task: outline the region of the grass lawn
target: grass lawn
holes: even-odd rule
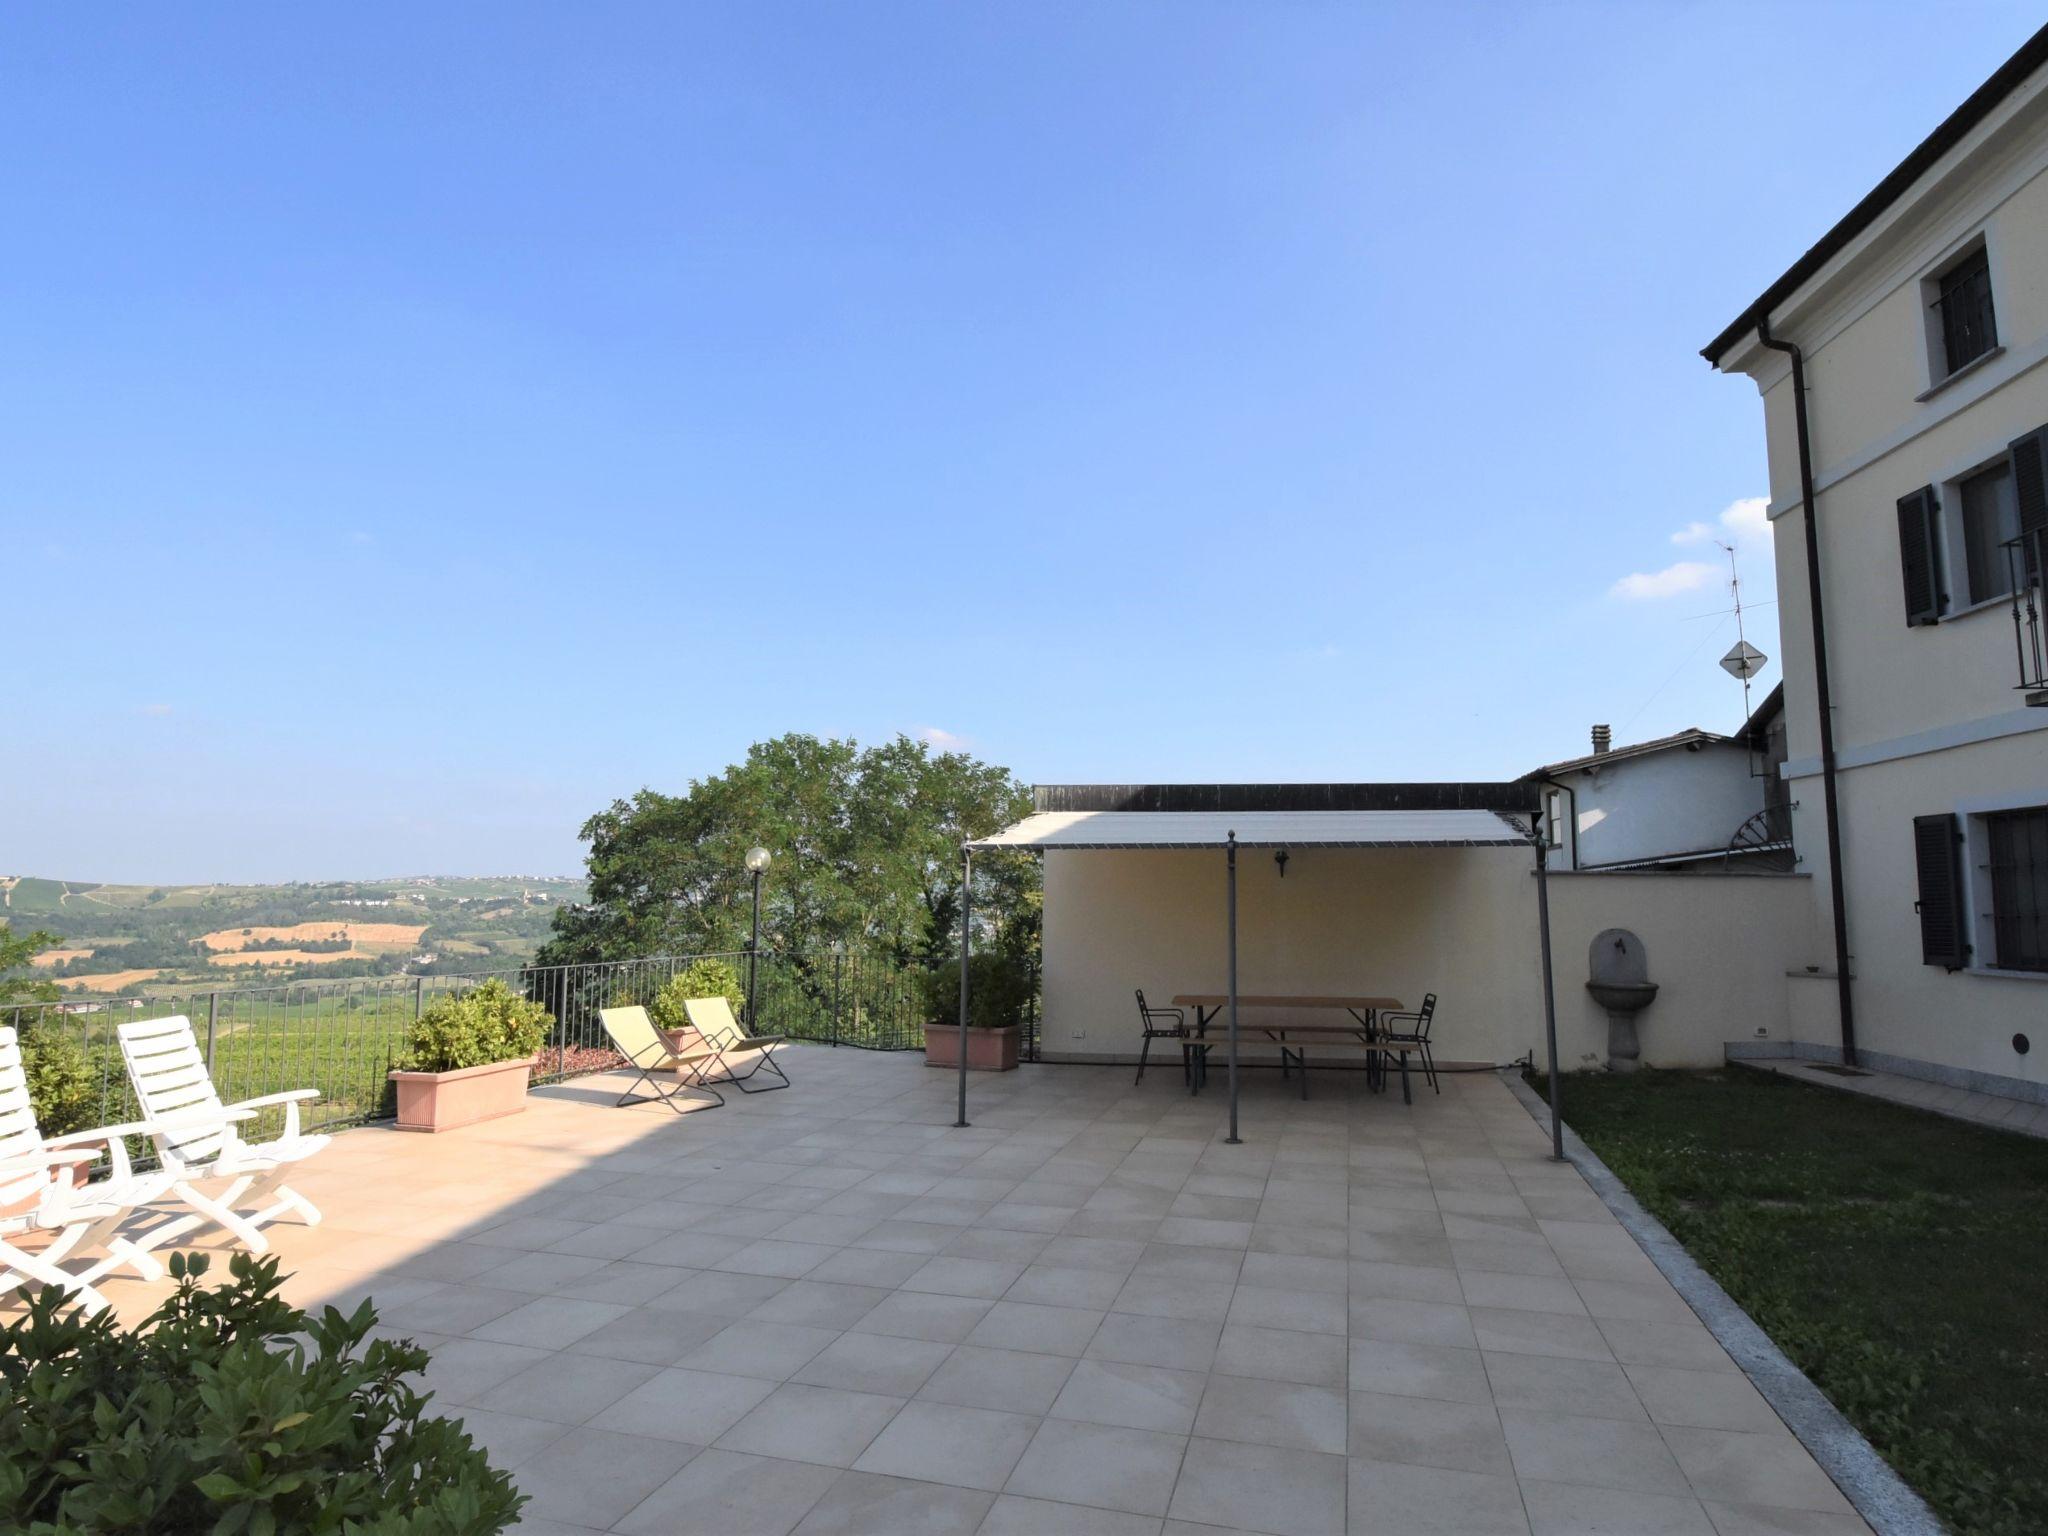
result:
[[[1991,1131],[1746,1070],[1567,1077],[1564,1119],[1957,1531],[2011,1536],[2048,1531],[2048,1142]]]

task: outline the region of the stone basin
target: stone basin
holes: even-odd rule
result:
[[[1659,990],[1659,984],[1644,982],[1588,981],[1585,987],[1600,1006],[1611,1013],[1633,1013],[1647,1007]]]

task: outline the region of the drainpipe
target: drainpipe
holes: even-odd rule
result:
[[[1771,338],[1767,315],[1758,320],[1757,339],[1762,346],[1786,354],[1790,360],[1804,520],[1804,540],[1819,724],[1819,735],[1843,1063],[1857,1062],[1849,956],[1830,678],[1827,656],[1815,494],[1802,352],[1796,344]]]

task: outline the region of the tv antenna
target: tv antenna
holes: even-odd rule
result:
[[[1751,714],[1750,687],[1752,678],[1761,670],[1768,660],[1766,655],[1748,644],[1744,630],[1743,611],[1735,548],[1730,544],[1717,540],[1716,544],[1726,553],[1730,566],[1730,589],[1738,632],[1738,643],[1720,660],[1720,666],[1742,683],[1744,698],[1744,718],[1746,723]]]

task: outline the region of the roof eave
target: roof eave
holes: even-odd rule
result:
[[[1828,264],[1989,115],[2008,96],[2048,62],[2048,26],[2041,28],[1886,176],[1699,353],[1712,367],[1721,368],[1723,358],[1739,343],[1755,333],[1758,324]]]

